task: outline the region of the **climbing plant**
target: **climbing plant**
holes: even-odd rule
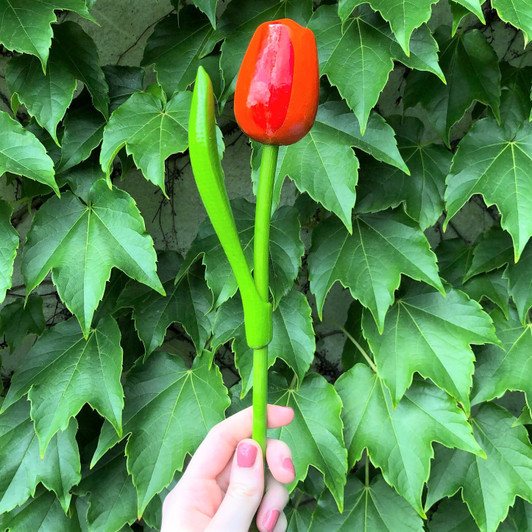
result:
[[[335,1],[285,0],[172,0],[167,15],[144,30],[149,34],[140,64],[102,64],[89,27],[98,23],[96,0],[12,0],[0,3],[0,299],[1,383],[0,412],[0,530],[113,531],[160,529],[161,503],[210,427],[251,402],[252,366],[235,278],[208,220],[201,224],[192,243],[185,251],[147,231],[140,200],[126,185],[139,176],[169,205],[190,175],[187,134],[192,85],[201,64],[213,80],[223,139],[230,144],[237,135],[231,103],[241,60],[255,28],[264,21],[291,17],[316,35],[321,76],[320,102],[314,127],[300,142],[280,148],[274,190],[270,261],[273,338],[269,351],[270,381],[269,402],[293,407],[294,423],[269,433],[291,445],[296,473],[287,510],[290,531],[355,530],[402,532],[468,530],[532,531],[532,327],[532,192],[531,55],[532,9],[526,0],[343,0]],[[241,242],[251,268],[254,204],[238,196],[231,202]],[[250,160],[248,190],[256,189],[261,147],[251,143],[240,150],[242,160]],[[142,10],[147,13],[156,2],[143,1]],[[235,176],[226,165],[227,181]]]

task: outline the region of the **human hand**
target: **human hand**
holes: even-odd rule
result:
[[[213,427],[196,451],[181,479],[164,500],[161,532],[248,532],[256,512],[256,523],[260,532],[285,532],[287,523],[283,510],[288,500],[288,492],[284,484],[292,482],[296,478],[289,447],[281,440],[267,439],[266,459],[269,470],[265,480],[261,447],[250,438],[252,430],[252,408],[250,407],[230,417]],[[292,408],[268,405],[268,428],[275,428],[287,425],[293,420],[294,414]]]

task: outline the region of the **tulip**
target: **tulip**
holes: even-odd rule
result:
[[[256,30],[248,47],[241,66],[235,90],[235,116],[240,127],[249,137],[264,144],[279,145],[287,145],[295,143],[308,133],[314,122],[317,110],[319,91],[319,70],[315,38],[312,31],[289,19],[282,19],[277,21],[263,23]]]

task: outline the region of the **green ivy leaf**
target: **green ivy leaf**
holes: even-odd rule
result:
[[[321,532],[325,530],[329,532],[337,532],[349,530],[363,530],[367,532],[398,532],[402,530],[412,532],[423,532],[423,522],[412,507],[389,486],[385,482],[381,475],[376,476],[369,485],[364,485],[355,475],[350,475],[345,486],[345,499],[344,512],[339,514],[329,493],[325,491],[318,501],[312,520],[309,532]]]
[[[494,345],[484,347],[479,353],[474,378],[474,384],[472,398],[472,403],[477,404],[501,396],[508,390],[517,390],[526,393],[528,406],[532,405],[532,381],[529,377],[532,373],[532,331],[530,325],[523,326],[518,319],[515,310],[511,309],[508,320],[499,310],[493,310],[492,315],[497,334],[502,343],[502,348]]]
[[[410,54],[409,43],[412,31],[428,21],[431,15],[432,4],[438,3],[438,0],[422,0],[413,4],[408,0],[369,0],[369,4],[374,10],[379,11],[384,19],[389,23],[396,38],[401,47],[407,56]],[[344,23],[355,7],[368,1],[366,0],[340,0],[338,8],[338,13]]]
[[[71,421],[65,431],[57,433],[51,441],[43,460],[39,455],[39,444],[30,415],[30,404],[25,400],[20,400],[0,415],[0,514],[7,512],[22,504],[30,497],[34,495],[37,486],[40,481],[46,488],[55,492],[65,512],[68,511],[71,499],[70,488],[80,481],[80,457],[76,440],[77,424],[75,420]]]
[[[110,104],[109,105],[109,112],[111,113],[127,100],[133,93],[142,91],[144,83],[145,72],[143,68],[139,67],[116,65],[109,65],[102,67],[109,89]]]
[[[469,392],[472,385],[475,358],[470,344],[499,343],[491,320],[476,301],[472,301],[460,291],[448,289],[445,297],[430,288],[414,284],[387,313],[383,331],[380,335],[373,319],[365,312],[363,320],[363,330],[374,355],[379,375],[390,392],[395,407],[412,382],[414,372],[432,380],[435,384],[460,401],[469,413]]]
[[[433,84],[433,78],[422,72],[413,72],[409,75],[405,95],[404,103],[406,107],[413,107],[419,103],[427,113],[427,118],[445,142],[449,145],[449,135],[451,127],[461,119],[475,100],[490,107],[499,121],[500,119],[499,109],[501,76],[497,55],[484,36],[479,30],[473,29],[448,40],[442,35],[438,34],[441,52],[440,64],[447,81],[447,85]],[[431,91],[426,89],[430,83]]]
[[[350,467],[362,457],[362,451],[366,448],[373,464],[381,469],[386,482],[394,487],[416,510],[421,516],[425,517],[421,502],[422,487],[429,477],[430,461],[433,456],[432,442],[437,441],[447,446],[459,448],[482,456],[482,451],[475,441],[463,411],[458,408],[455,401],[440,389],[424,381],[415,381],[395,409],[392,404],[391,398],[381,379],[364,364],[357,364],[353,368],[341,375],[335,385],[344,405],[342,415],[345,426],[345,435]]]
[[[164,252],[159,257],[159,275],[166,293],[165,297],[146,287],[139,286],[136,282],[130,281],[118,300],[117,307],[130,306],[134,308],[135,327],[145,347],[146,356],[150,354],[163,343],[167,328],[174,322],[180,322],[193,342],[197,353],[201,354],[211,333],[213,317],[209,312],[212,306],[212,294],[204,279],[203,267],[197,263],[187,270],[177,283],[173,283],[182,261],[182,257],[176,252]]]
[[[527,324],[528,312],[532,305],[532,280],[530,276],[530,272],[532,267],[532,243],[528,243],[518,263],[510,262],[505,271],[503,277],[509,281],[509,292],[515,303],[520,319],[523,324]]]
[[[216,9],[218,0],[194,0],[194,5],[204,13],[206,14],[213,28],[216,29]]]
[[[6,292],[12,285],[12,281],[13,267],[19,242],[18,233],[11,224],[11,217],[13,210],[11,206],[0,198],[0,304],[5,298]],[[0,330],[2,329],[0,321]]]
[[[430,532],[469,532],[479,529],[468,510],[468,508],[456,494],[453,498],[440,501],[436,511],[432,516],[430,523]],[[532,522],[532,505],[519,498],[515,502],[508,515],[507,519],[501,523],[496,532],[522,532],[531,530]]]
[[[105,180],[105,175],[100,166],[97,153],[93,153],[87,160],[63,172],[57,176],[58,185],[61,187],[66,184],[75,195],[82,199],[85,203],[89,203],[90,191],[94,183],[99,180]]]
[[[476,276],[465,283],[461,288],[469,297],[481,303],[483,298],[490,300],[501,309],[506,318],[508,318],[509,312],[509,292],[508,281],[504,278],[502,270],[498,270]]]
[[[509,506],[513,504],[516,496],[520,496],[532,502],[532,448],[525,428],[521,426],[513,426],[514,418],[507,410],[490,403],[482,405],[472,420],[475,436],[485,451],[487,459],[455,449],[439,448],[434,461],[432,474],[428,484],[426,508],[430,508],[436,501],[454,494],[461,488],[463,497],[481,532],[494,532],[507,514]]]
[[[120,346],[120,332],[115,321],[109,316],[101,320],[85,341],[76,321],[72,319],[58,324],[44,333],[38,340],[27,355],[25,362],[14,375],[9,389],[0,411],[1,413],[27,393],[32,404],[31,414],[39,440],[40,453],[43,457],[51,440],[57,431],[66,429],[71,418],[78,414],[84,404],[88,403],[111,422],[116,432],[121,433],[123,394],[120,379],[122,368],[122,350]]]
[[[323,474],[326,486],[330,490],[340,512],[344,511],[344,488],[347,470],[347,453],[342,432],[343,426],[340,416],[342,406],[340,398],[333,387],[320,375],[313,373],[307,375],[297,390],[288,384],[283,379],[272,376],[270,390],[270,400],[279,405],[292,407],[296,417],[288,426],[269,431],[269,436],[280,439],[288,444],[293,451],[293,459],[296,475],[294,483],[289,488],[307,476],[309,466],[313,466]]]
[[[124,446],[120,445],[108,452],[101,461],[84,476],[80,485],[76,488],[76,492],[81,495],[88,495],[88,502],[89,506],[86,517],[90,532],[107,532],[111,530],[121,530],[125,524],[131,524],[137,519],[137,497],[135,488],[126,468],[126,458],[124,454]]]
[[[88,204],[84,204],[69,192],[64,193],[62,199],[54,198],[47,201],[36,214],[24,248],[22,269],[28,294],[42,281],[51,269],[53,280],[63,301],[80,322],[84,335],[88,336],[94,312],[102,296],[112,267],[117,267],[129,276],[164,294],[164,290],[157,276],[155,265],[156,258],[151,237],[145,231],[144,222],[132,198],[124,191],[114,188],[110,191],[104,180],[98,180],[91,189]]]
[[[143,364],[139,362],[128,374],[125,385],[124,429],[122,438],[130,434],[126,447],[127,465],[137,491],[138,517],[142,514],[150,500],[171,482],[176,470],[182,470],[186,454],[192,455],[211,427],[222,420],[229,401],[220,371],[216,365],[212,364],[208,352],[195,359],[193,366],[189,370],[180,357],[157,351]],[[91,465],[95,464],[107,450],[116,444],[120,439],[110,424],[105,423]]]
[[[274,185],[274,207],[279,203],[281,190],[286,174],[292,179],[300,191],[307,192],[314,199],[339,216],[349,230],[351,227],[351,213],[355,200],[355,187],[357,183],[358,165],[357,159],[351,148],[355,147],[370,154],[376,159],[397,167],[405,172],[409,172],[397,148],[393,129],[376,113],[371,113],[365,134],[361,135],[357,119],[343,101],[329,101],[319,105],[315,123],[309,134],[296,144],[280,148]],[[252,176],[255,193],[259,176],[261,147],[260,143],[252,143],[253,148],[252,163]]]
[[[532,425],[532,414],[528,406],[526,404],[523,408],[522,412],[518,419],[514,423],[514,425]]]
[[[463,20],[471,13],[469,9],[464,6],[457,3],[451,1],[450,3],[452,18],[452,25],[451,36],[454,37]]]
[[[268,351],[268,367],[272,366],[277,358],[284,360],[293,370],[298,379],[298,383],[302,381],[313,360],[315,349],[315,337],[312,322],[310,306],[305,296],[296,290],[292,290],[280,300],[278,307],[273,311],[273,335]],[[243,308],[240,298],[235,296],[218,308],[214,325],[214,333],[211,343],[212,348],[215,352],[221,345],[233,339],[231,348],[235,355],[235,364],[242,378],[241,398],[245,396],[252,387],[253,369],[253,351],[247,344],[245,336]]]
[[[213,28],[207,17],[203,16],[194,6],[189,5],[180,9],[178,17],[174,14],[168,16],[156,25],[146,45],[141,65],[145,66],[155,63],[154,68],[157,74],[157,80],[168,95],[172,94],[176,91],[184,91],[195,79],[201,57],[211,52],[217,40],[213,38]]]
[[[493,271],[513,261],[513,249],[511,237],[497,225],[481,235],[479,240],[473,249],[471,261],[464,277],[464,282],[479,274]]]
[[[68,113],[64,121],[64,130],[62,140],[61,158],[56,167],[56,172],[61,173],[71,168],[88,159],[94,149],[101,143],[104,125],[106,124],[105,119],[91,108],[83,106],[72,110]]]
[[[525,120],[529,120],[531,107],[530,91],[532,80],[532,67],[516,68],[504,62],[500,63],[502,79],[501,86],[501,123],[508,129],[515,131]]]
[[[49,186],[59,195],[59,190],[54,178],[53,164],[44,147],[30,131],[26,130],[16,121],[9,116],[6,112],[0,111],[0,145],[0,175],[9,172],[18,175],[22,175]]]
[[[532,504],[520,498],[517,498],[514,504],[510,509],[507,519],[501,524],[501,532],[513,532],[528,531],[532,530]]]
[[[509,309],[509,299],[508,282],[504,279],[502,270],[491,270],[487,273],[476,273],[474,277],[468,279],[465,272],[472,271],[471,267],[474,248],[467,246],[461,238],[443,240],[438,246],[436,251],[440,268],[440,275],[453,285],[455,289],[461,290],[481,304],[483,298],[487,298],[500,307],[507,316]],[[485,258],[489,264],[494,253],[488,251],[486,245],[486,254],[479,254],[477,263],[480,269]],[[486,234],[487,238],[491,233],[495,240],[502,232],[509,241],[510,239],[508,234],[499,229],[492,234],[489,230]],[[484,240],[482,237],[474,251],[479,247]],[[497,247],[495,241],[493,246]]]
[[[480,21],[485,25],[485,20],[482,9],[482,5],[483,1],[481,0],[453,0],[453,2],[463,6],[470,12],[475,14]]]
[[[371,350],[363,334],[362,327],[362,319],[364,308],[358,300],[353,300],[349,307],[344,325],[346,339],[344,345],[342,353],[342,365],[345,372],[359,362],[364,362],[363,350],[368,354]]]
[[[108,111],[108,88],[98,61],[97,47],[89,35],[84,32],[81,27],[71,21],[55,26],[55,34],[47,66],[47,72],[43,72],[41,63],[36,57],[25,55],[14,57],[9,61],[5,79],[12,94],[12,105],[14,112],[20,102],[25,105],[30,115],[34,117],[41,126],[47,130],[54,141],[59,145],[57,134],[57,125],[62,119],[74,96],[78,80],[82,81],[93,98],[94,105],[106,118]]]
[[[288,207],[284,207],[277,210],[272,218],[270,228],[270,288],[275,306],[283,296],[291,289],[298,274],[304,252],[304,246],[300,238],[300,225],[296,211]],[[178,273],[177,280],[185,273],[192,263],[202,256],[206,271],[205,277],[208,285],[214,293],[215,299],[214,307],[217,307],[234,295],[237,289],[236,281],[230,265],[210,222],[207,218],[200,226],[196,238],[193,242]],[[232,209],[241,244],[250,268],[253,261],[253,241],[255,210],[255,205],[243,199],[238,199],[231,202]]]
[[[286,507],[284,511],[287,518],[287,527],[286,532],[308,532],[310,527],[312,515],[312,509],[307,506],[309,505],[302,505],[296,508],[290,506]]]
[[[27,501],[23,506],[17,507],[10,512],[0,515],[0,527],[4,530],[12,532],[47,532],[51,531],[72,532],[81,532],[81,530],[75,509],[73,512],[72,518],[64,512],[58,500],[54,494],[43,489],[38,489],[35,497]]]
[[[29,332],[39,335],[44,331],[45,325],[45,321],[43,311],[43,301],[41,297],[37,295],[32,295],[25,301],[19,298],[11,303],[4,306],[0,312],[0,335],[5,335],[5,340],[12,352],[18,346]]]
[[[16,101],[17,107],[19,102],[24,104],[29,114],[35,118],[39,124],[47,130],[55,142],[59,145],[59,141],[56,132],[57,126],[63,117],[73,98],[77,85],[76,77],[66,68],[60,56],[53,49],[48,63],[46,75],[43,71],[41,63],[37,57],[26,55],[15,56],[9,61],[6,71],[6,80],[9,89],[12,94],[12,103]]]
[[[502,216],[501,225],[513,238],[515,260],[518,260],[532,233],[532,186],[528,177],[532,171],[532,124],[527,121],[514,133],[498,125],[494,119],[487,118],[476,122],[462,140],[454,157],[451,172],[447,178],[447,188],[445,196],[447,213],[444,227],[473,194],[481,194],[488,206],[496,204]]]
[[[436,512],[431,516],[429,532],[470,532],[476,529],[476,525],[466,505],[455,496],[451,499],[442,500],[438,506]]]
[[[423,26],[413,34],[411,42],[411,55],[407,57],[391,33],[387,24],[377,15],[366,10],[343,24],[337,14],[335,6],[322,5],[314,13],[309,25],[316,35],[321,74],[326,74],[331,84],[337,87],[340,93],[358,118],[362,135],[365,131],[371,109],[375,106],[393,68],[393,60],[399,60],[408,67],[431,72],[444,79],[443,75],[438,64],[437,45],[427,27]]]
[[[41,61],[43,71],[45,70],[52,38],[52,31],[51,24],[57,21],[54,10],[59,10],[63,9],[72,11],[89,20],[96,22],[89,12],[85,3],[81,0],[12,0],[4,2],[0,5],[0,41],[7,49],[34,55]]]
[[[383,329],[385,315],[394,298],[394,292],[399,286],[402,273],[416,280],[421,280],[445,293],[439,277],[435,258],[423,233],[405,214],[397,210],[355,217],[353,234],[349,235],[343,226],[333,217],[319,224],[314,231],[312,247],[308,257],[310,288],[315,296],[319,315],[321,315],[325,298],[331,287],[337,280],[350,289],[352,295],[371,311],[380,331]]]
[[[69,70],[73,76],[84,84],[91,96],[94,106],[104,117],[108,118],[109,89],[99,62],[98,50],[92,38],[77,24],[70,20],[54,26],[54,51],[56,47],[64,68]]]
[[[177,93],[165,104],[151,93],[140,92],[131,95],[120,107],[113,112],[104,130],[100,161],[103,169],[109,179],[113,161],[120,150],[125,146],[128,155],[132,155],[136,165],[142,172],[145,178],[161,188],[164,194],[165,161],[170,155],[182,152],[188,147],[188,121],[192,94],[188,92]]]
[[[524,47],[526,47],[532,35],[532,14],[530,10],[530,6],[527,0],[493,0],[492,5],[497,11],[500,18],[504,21],[511,24],[517,28],[522,30],[524,38]]]
[[[356,119],[342,101],[331,101],[320,105],[315,123],[309,134],[296,144],[281,149],[279,154],[277,178],[282,184],[285,174],[291,178],[301,192],[307,192],[311,197],[340,218],[350,232],[352,228],[351,212],[355,202],[355,190],[358,174],[358,161],[351,147],[357,147],[369,153],[378,159],[409,172],[397,149],[393,131],[380,116],[374,113],[370,117],[366,133],[362,136]]]
[[[357,189],[358,195],[357,212],[375,212],[404,203],[406,213],[418,222],[423,230],[435,224],[443,211],[444,182],[450,167],[452,153],[440,145],[423,142],[425,128],[420,120],[406,116],[403,123],[394,128],[398,133],[399,150],[412,175],[408,176],[400,169],[381,164],[369,158],[362,159],[362,176]]]

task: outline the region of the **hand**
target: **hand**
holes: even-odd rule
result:
[[[295,475],[290,449],[283,441],[272,439],[267,440],[266,460],[269,469],[265,480],[262,454],[260,446],[250,438],[252,430],[252,408],[250,407],[230,417],[213,427],[196,451],[180,481],[166,497],[163,505],[162,526],[161,532],[248,532],[257,511],[256,523],[260,532],[285,532],[287,523],[283,510],[288,500],[288,492],[284,484],[293,482]],[[268,428],[275,428],[287,425],[293,420],[294,414],[292,408],[268,405]]]

